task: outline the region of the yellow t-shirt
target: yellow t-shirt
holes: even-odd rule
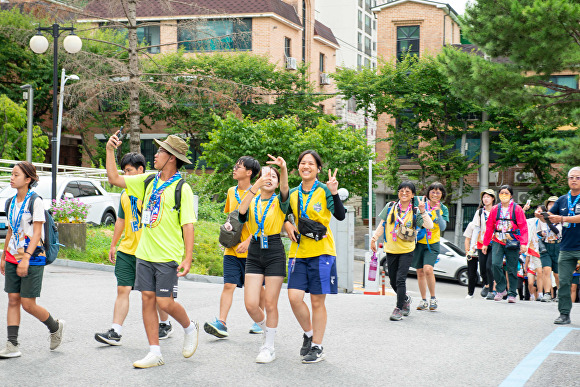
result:
[[[223,212],[227,214],[239,208],[239,206],[245,197],[249,190],[242,191],[238,190],[238,195],[240,199],[240,202],[238,202],[235,195],[236,187],[230,187],[227,194],[226,201]],[[225,248],[224,255],[234,256],[238,258],[247,258],[247,251],[244,253],[237,253],[236,250],[238,248],[239,244],[235,246],[230,248]],[[251,234],[247,225],[245,225],[242,230],[241,237],[242,242],[246,240]]]
[[[121,194],[118,214],[119,218],[124,219],[124,236],[117,250],[130,255],[135,255],[138,246],[142,231],[140,219],[137,219],[140,227],[137,232],[133,232],[131,224],[133,218],[131,206],[131,201],[129,196],[124,189]],[[137,208],[140,213],[142,209],[142,203],[141,199],[137,199]]]
[[[309,219],[320,223],[327,227],[327,232],[326,237],[318,241],[302,236],[299,247],[297,243],[292,242],[289,254],[289,258],[306,258],[317,257],[323,255],[329,255],[336,256],[336,250],[332,232],[329,226],[330,220],[334,212],[334,204],[332,195],[326,185],[319,182],[315,191],[313,192],[310,203],[306,209],[306,213]],[[300,212],[298,200],[298,194],[302,195],[302,205],[305,206],[308,198],[309,192],[299,192],[299,186],[290,191],[289,203],[291,212],[294,216],[297,226],[299,226],[300,218]]]
[[[280,202],[280,197],[278,194],[272,201],[267,213],[264,222],[264,232],[266,236],[278,234],[281,232],[289,204],[288,198],[285,202]],[[258,196],[259,197],[253,198],[247,213],[246,223],[249,227],[251,235],[255,235],[258,230],[258,226],[255,215],[256,213],[256,204],[257,202],[258,218],[261,222],[262,219],[270,198],[265,200]],[[258,237],[262,236],[258,233]]]
[[[385,226],[385,233],[386,237],[384,251],[391,254],[402,254],[414,251],[415,247],[415,240],[411,241],[405,241],[398,237],[394,242],[392,233],[396,222],[391,222],[391,211],[398,211],[398,207],[392,206],[389,211],[388,205],[380,212],[379,217],[384,221],[386,221]],[[412,227],[413,219],[413,209],[410,209],[403,219],[402,219],[406,227]],[[405,210],[400,214],[401,218],[405,213]]]
[[[441,235],[441,231],[439,226],[439,222],[435,222],[438,216],[436,210],[430,210],[430,216],[433,221],[433,228],[429,231],[431,231],[431,237],[429,240],[429,244],[436,243],[440,242]],[[447,207],[441,203],[441,208],[439,211],[439,213],[443,219],[447,222],[449,222],[449,218],[448,211]],[[417,241],[416,243],[427,244],[427,239],[428,231],[423,238]]]

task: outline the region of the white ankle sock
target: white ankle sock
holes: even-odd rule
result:
[[[308,331],[306,332],[305,330],[304,334],[309,338],[311,338],[313,335],[313,330]]]
[[[274,344],[275,338],[277,332],[277,328],[274,328],[266,327],[265,334],[265,345],[270,348],[272,349],[274,348]]]
[[[184,328],[185,334],[190,334],[194,332],[195,330],[195,326],[194,324],[190,322],[190,325],[188,327]]]
[[[119,335],[123,334],[122,333],[122,326],[118,324],[114,323],[113,322],[112,326],[111,326],[114,331]]]
[[[311,347],[315,347],[316,346],[320,348],[322,348],[322,345],[321,344],[317,344],[313,342],[312,341]]]
[[[161,350],[159,345],[150,345],[150,353],[155,354],[153,355],[161,356]]]
[[[170,325],[170,321],[169,319],[166,321],[160,321],[160,324],[163,324]]]
[[[266,318],[264,318],[264,320],[260,322],[257,322],[257,323],[264,332],[265,332],[267,328],[266,325]]]

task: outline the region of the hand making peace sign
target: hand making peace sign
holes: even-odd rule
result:
[[[331,169],[329,169],[328,172],[328,180],[326,184],[332,195],[336,195],[338,190],[338,182],[336,179],[336,177],[338,169],[335,169],[334,174],[331,174]]]

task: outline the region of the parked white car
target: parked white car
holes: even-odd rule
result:
[[[465,252],[447,239],[441,237],[440,242],[440,252],[438,256],[439,259],[434,266],[434,273],[436,277],[457,280],[459,284],[466,286],[468,285],[467,262]],[[379,256],[380,262],[386,273],[388,272],[385,253],[380,249],[381,253]],[[415,274],[416,269],[412,267],[408,270],[410,274]]]
[[[71,198],[78,198],[81,202],[89,205],[87,223],[95,225],[107,225],[114,224],[116,220],[120,197],[120,194],[108,193],[97,180],[86,178],[71,176],[57,176],[57,198],[62,199],[66,197]],[[0,190],[0,237],[5,237],[8,226],[7,214],[5,212],[5,206],[6,200],[12,197],[16,194],[16,190],[12,188],[9,185]],[[51,201],[52,181],[51,176],[41,176],[37,186],[32,189],[43,199],[46,210],[51,207]]]

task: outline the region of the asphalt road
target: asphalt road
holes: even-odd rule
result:
[[[372,296],[357,294],[341,294],[327,297],[328,323],[324,344],[327,360],[318,364],[302,365],[298,356],[302,333],[290,309],[285,288],[281,292],[279,333],[276,342],[277,359],[271,364],[260,365],[254,362],[262,337],[248,334],[251,321],[243,306],[243,292],[236,291],[229,321],[230,335],[228,339],[218,340],[201,331],[198,350],[191,359],[181,357],[182,330],[178,328],[174,336],[161,344],[166,365],[148,370],[132,369],[132,362],[143,357],[148,348],[141,320],[139,293],[131,294],[132,306],[124,328],[122,347],[104,347],[94,340],[93,333],[109,329],[115,295],[115,279],[113,273],[52,265],[46,268],[43,293],[38,303],[46,307],[54,316],[67,321],[63,344],[54,352],[49,351],[48,335],[45,326],[23,312],[20,337],[22,358],[0,360],[0,378],[4,385],[22,386],[115,385],[132,386],[155,385],[234,385],[238,386],[273,385],[335,385],[470,386],[524,385],[533,386],[577,386],[580,374],[577,364],[580,359],[580,307],[572,310],[572,326],[561,329],[551,323],[557,315],[556,303],[520,302],[513,304],[483,300],[479,297],[465,300],[466,288],[452,283],[438,284],[439,310],[435,312],[413,310],[410,316],[399,322],[391,322],[388,318],[395,304],[394,296]],[[201,324],[217,315],[221,285],[181,280],[178,299]],[[0,298],[0,321],[5,321],[6,296]],[[410,294],[417,294],[416,279],[409,279]]]

